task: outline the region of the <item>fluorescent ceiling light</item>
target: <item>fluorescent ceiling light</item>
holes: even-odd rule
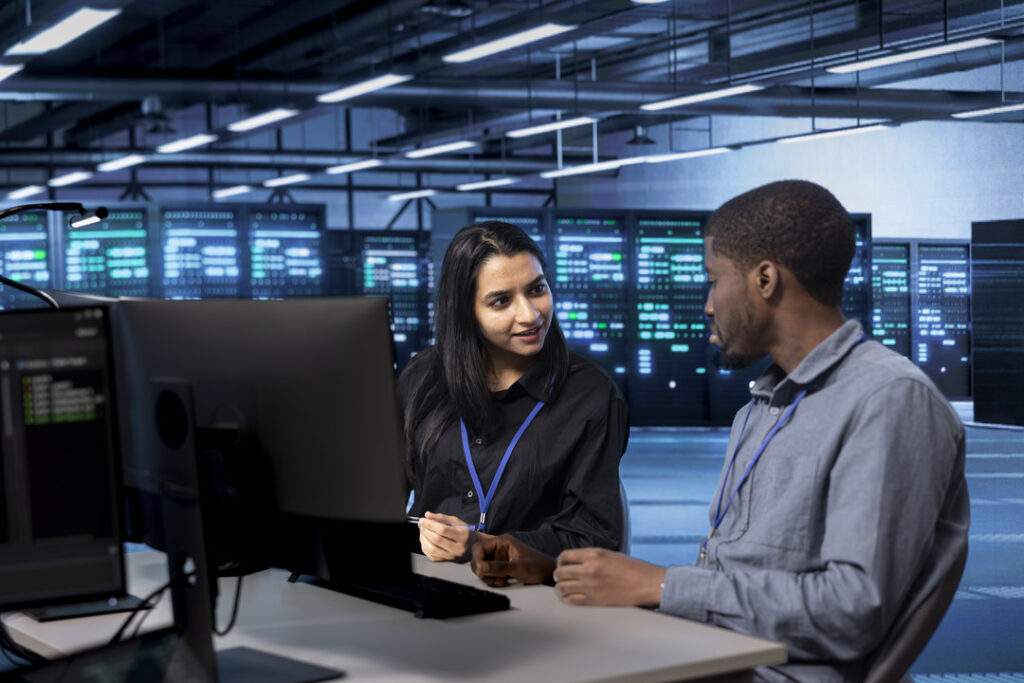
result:
[[[661,163],[687,159],[713,155],[729,152],[731,149],[727,147],[717,147],[677,153],[670,153],[654,155],[650,155],[645,158],[646,163]]]
[[[455,187],[459,191],[470,191],[489,188],[505,186],[517,183],[519,180],[515,178],[507,177],[468,183],[460,184]]]
[[[670,0],[631,0],[636,4],[659,4]]]
[[[211,134],[199,134],[162,144],[157,147],[157,152],[166,154],[179,152],[209,144],[217,140],[218,136]]]
[[[596,123],[596,119],[584,116],[575,118],[562,120],[520,129],[508,131],[504,134],[508,137],[517,138],[530,136],[583,125]]]
[[[299,112],[297,109],[278,108],[257,115],[234,122],[228,125],[228,129],[234,132],[242,132],[252,130],[256,128],[274,123],[296,116]]]
[[[593,173],[616,169],[623,166],[645,162],[645,157],[629,157],[625,158],[594,163],[542,172],[540,175],[544,178],[556,178],[573,175]]]
[[[0,64],[0,82],[11,76],[15,75],[23,69],[23,65],[19,64],[15,65],[6,65]]]
[[[304,182],[310,179],[310,175],[305,173],[298,173],[290,175],[277,177],[266,180],[262,183],[266,187],[276,187]]]
[[[22,199],[39,193],[44,191],[45,187],[37,185],[31,185],[12,191],[7,194],[7,198],[13,200]]]
[[[389,195],[388,199],[392,201],[397,201],[422,198],[433,196],[437,194],[436,190],[432,189],[420,190]]]
[[[248,185],[239,185],[235,186],[219,189],[212,192],[212,197],[215,199],[220,199],[243,194],[251,192],[254,189]]]
[[[413,150],[405,153],[406,158],[415,159],[432,156],[465,149],[476,147],[477,143],[472,141],[465,140]]]
[[[657,111],[717,99],[764,90],[765,85],[745,84],[706,92],[693,94],[641,105],[640,109],[648,111]]]
[[[991,115],[996,114],[1020,111],[1024,110],[1024,103],[1012,104],[982,109],[953,113],[952,116],[959,119],[966,119]]]
[[[949,43],[921,49],[896,53],[885,56],[832,67],[827,68],[828,72],[836,74],[848,73],[920,59],[997,44],[1001,41],[988,38],[978,38],[956,43]]]
[[[384,162],[378,159],[368,159],[360,161],[334,166],[326,169],[326,173],[331,174],[344,174],[383,166]]]
[[[73,228],[81,228],[100,223],[102,220],[99,215],[94,214],[70,220],[70,226]]]
[[[335,103],[349,99],[410,80],[414,77],[410,75],[386,74],[359,83],[322,94],[316,97],[318,102],[325,103]]]
[[[101,10],[85,7],[75,12],[63,20],[42,31],[25,41],[17,43],[6,51],[6,55],[29,55],[45,53],[59,48],[73,41],[99,25],[120,14],[121,9]]]
[[[136,154],[131,154],[102,163],[97,166],[97,170],[101,172],[109,172],[118,170],[141,164],[148,160],[147,156]]]
[[[448,54],[442,57],[443,61],[450,63],[463,63],[468,62],[564,33],[576,29],[577,25],[565,25],[549,23],[528,30],[517,33],[464,50]]]
[[[836,129],[788,137],[777,140],[780,143],[790,143],[838,137],[883,130],[889,128],[889,126],[878,124],[875,125]]]
[[[61,187],[65,186],[86,180],[92,177],[93,173],[84,171],[77,171],[53,178],[48,181],[48,185],[52,187]]]

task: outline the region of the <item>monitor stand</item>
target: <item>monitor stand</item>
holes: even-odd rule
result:
[[[200,503],[202,497],[194,437],[194,413],[191,384],[175,379],[154,379],[151,385],[159,440],[156,456],[160,483],[165,490],[160,496],[165,532],[165,540],[174,622],[191,654],[195,665],[208,676],[208,681],[258,683],[311,683],[342,677],[344,672],[298,661],[245,647],[234,648],[215,652],[213,646],[213,596],[216,590],[216,576],[210,571]]]

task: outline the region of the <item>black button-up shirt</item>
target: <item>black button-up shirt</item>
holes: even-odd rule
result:
[[[485,531],[492,534],[510,533],[530,546],[554,556],[564,549],[594,546],[618,549],[622,539],[622,504],[619,492],[619,463],[628,441],[628,409],[617,388],[602,370],[573,353],[566,383],[554,402],[546,402],[521,437],[508,462],[487,513]],[[459,421],[447,427],[410,484],[415,492],[410,514],[420,516],[427,511],[454,515],[471,525],[480,521],[480,502],[465,459]],[[503,455],[518,429],[539,400],[545,400],[551,371],[537,363],[507,390],[494,393],[500,425],[490,444],[470,433],[470,450],[484,494],[488,492]],[[412,378],[407,376],[413,364],[402,377],[398,387],[403,400]],[[436,353],[432,347],[422,353]]]

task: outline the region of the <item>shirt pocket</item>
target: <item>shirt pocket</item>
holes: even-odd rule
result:
[[[816,514],[819,509],[818,501],[822,491],[817,482],[819,462],[811,457],[787,456],[765,453],[754,468],[749,484],[751,488],[749,526],[744,540],[772,547],[797,551],[808,551],[812,538],[817,536],[814,530],[815,525],[824,524],[821,514]]]

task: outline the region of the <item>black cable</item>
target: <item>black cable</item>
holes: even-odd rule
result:
[[[155,600],[157,596],[161,594],[180,580],[186,580],[190,577],[195,575],[195,571],[190,573],[178,575],[173,577],[166,583],[153,591],[142,600],[139,606],[135,607],[109,642],[109,644],[117,643],[123,635],[136,615],[143,611],[150,602]]]
[[[138,636],[144,621],[155,609],[160,602],[163,596],[163,592],[148,604],[148,608],[138,621],[135,628],[132,633],[132,638]],[[143,602],[140,608],[144,607],[147,603]]]
[[[221,631],[217,629],[216,623],[214,623],[214,633],[219,636],[225,636],[231,631],[235,624],[238,615],[243,576],[239,575],[237,579],[234,601],[232,612],[229,622],[225,629]]]

